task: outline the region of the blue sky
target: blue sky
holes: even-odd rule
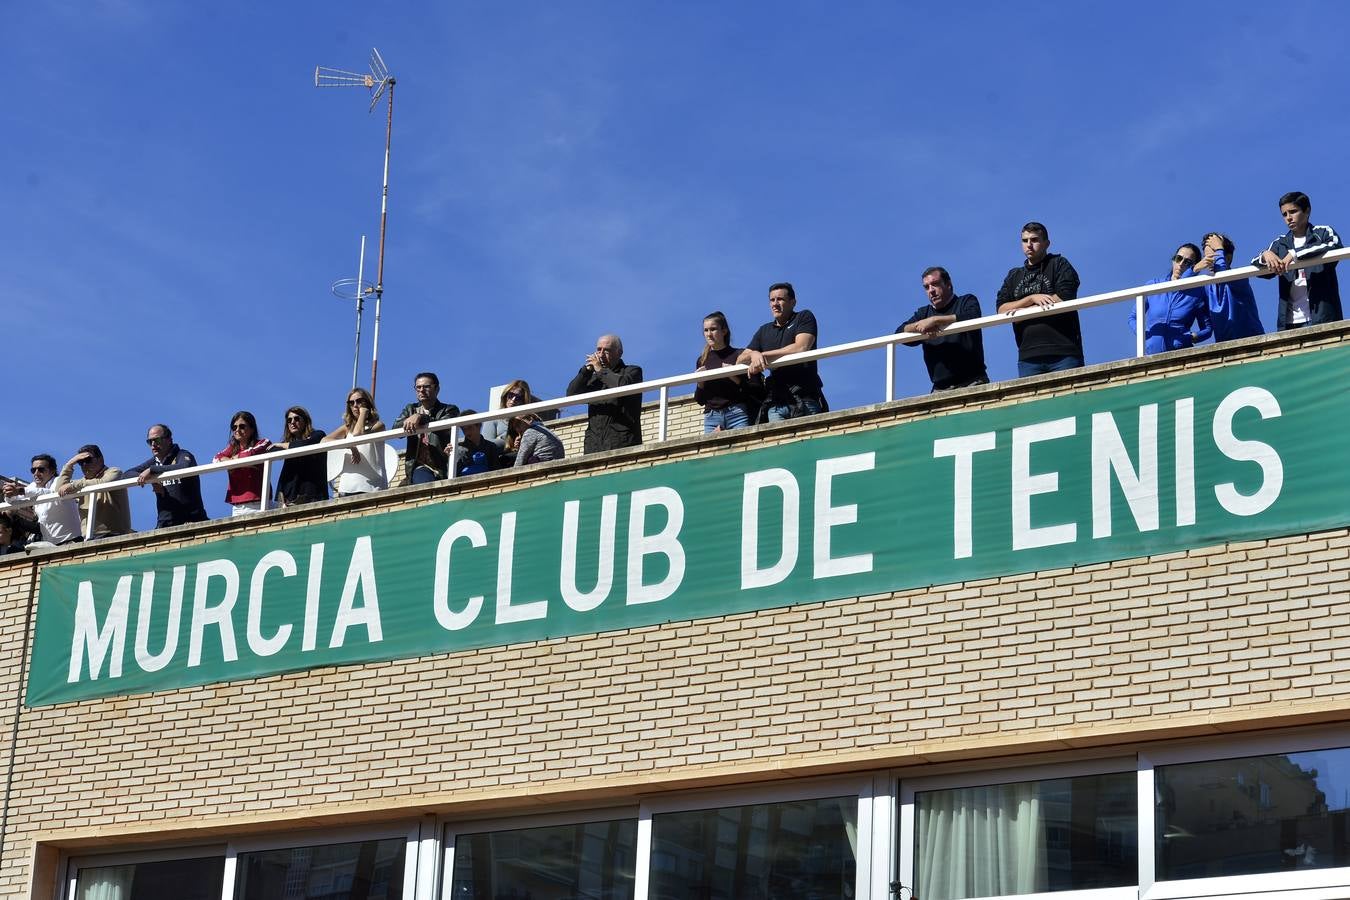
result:
[[[600,332],[616,331],[650,378],[689,370],[701,346],[701,316],[721,308],[741,345],[767,317],[767,284],[790,279],[819,320],[824,345],[890,332],[922,302],[921,269],[941,264],[989,310],[1004,273],[1019,262],[1018,229],[1029,218],[1048,224],[1053,248],[1076,264],[1086,295],[1160,277],[1176,244],[1224,229],[1248,258],[1282,229],[1275,199],[1294,188],[1313,197],[1313,220],[1350,228],[1350,185],[1341,162],[1350,132],[1343,47],[1350,5],[1230,3],[1226,17],[1171,4],[702,2],[199,4],[96,0],[9,5],[0,238],[10,297],[6,347],[13,380],[0,454],[4,474],[26,473],[30,453],[48,451],[64,462],[86,440],[99,443],[115,466],[145,459],[145,426],[163,420],[203,460],[226,444],[231,413],[249,408],[273,438],[288,404],[308,406],[322,428],[336,425],[351,375],[354,309],[329,295],[332,280],[354,276],[360,234],[377,240],[384,123],[362,90],[315,90],[315,65],[362,70],[376,45],[397,78],[378,402],[387,422],[408,399],[417,370],[438,371],[444,400],[484,409],[489,386],[524,376],[541,396],[558,396]],[[822,364],[827,393],[836,407],[881,401],[884,360],[875,354]],[[1122,307],[1083,315],[1089,364],[1133,353]],[[1010,331],[985,336],[992,377],[1012,378],[1016,360]],[[901,393],[928,391],[919,352],[900,350]],[[152,495],[134,490],[136,527],[152,526]],[[224,477],[203,484],[211,512],[223,514]],[[1273,326],[1274,286],[1256,284],[1266,327]],[[361,381],[368,381],[372,311],[368,306]]]

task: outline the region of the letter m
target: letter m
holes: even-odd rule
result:
[[[86,653],[88,657],[89,680],[97,680],[105,660],[111,655],[108,666],[108,677],[117,678],[121,676],[133,575],[124,575],[119,580],[101,629],[98,622],[92,581],[79,582],[72,638],[68,683],[77,683],[80,679]]]

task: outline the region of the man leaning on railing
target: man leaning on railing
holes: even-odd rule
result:
[[[1050,242],[1046,225],[1033,221],[1024,225],[1021,231],[1021,246],[1026,259],[1024,264],[1010,270],[997,296],[998,313],[1011,314],[1018,310],[1033,307],[1048,309],[1060,302],[1076,299],[1080,280],[1075,268],[1061,255],[1048,253]],[[1083,366],[1085,361],[1079,318],[1076,309],[1059,314],[1012,322],[1017,349],[1019,378]]]
[[[128,496],[124,488],[92,495],[81,495],[78,499],[85,522],[85,533],[95,538],[126,534],[132,531]],[[55,492],[64,497],[88,487],[120,480],[124,475],[118,468],[106,466],[101,450],[96,444],[82,445],[72,458],[65,463],[54,484]],[[76,464],[80,466],[83,478],[71,480]],[[95,510],[92,528],[88,525],[91,505]]]
[[[198,466],[194,454],[174,443],[171,431],[167,425],[157,423],[148,428],[146,442],[152,452],[151,458],[126,470],[125,477],[136,477],[140,485],[151,484],[155,493],[157,512],[157,528],[208,520],[202,499],[199,476],[194,476],[178,479],[161,477],[176,470]]]

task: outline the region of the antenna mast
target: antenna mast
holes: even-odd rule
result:
[[[363,87],[373,92],[368,112],[373,110],[387,90],[388,104],[382,190],[380,227],[376,277],[374,292],[376,299],[370,392],[373,399],[376,390],[378,366],[378,347],[387,222],[387,210],[394,88],[396,80],[390,73],[377,49],[372,48],[368,73],[360,73],[320,66],[315,69],[315,87]],[[362,289],[358,283],[358,292]]]

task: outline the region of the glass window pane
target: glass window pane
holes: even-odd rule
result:
[[[555,826],[456,836],[455,844],[452,896],[457,900],[629,900],[633,897],[637,826],[635,819]]]
[[[78,871],[75,900],[161,900],[166,897],[173,897],[177,900],[219,900],[222,891],[224,860],[223,856],[191,859],[178,859],[113,866],[82,868]]]
[[[403,880],[407,839],[401,837],[350,843],[279,849],[238,854],[235,900],[396,900],[403,897]]]
[[[857,838],[857,797],[835,798],[672,813],[652,816],[651,897],[655,900],[823,900],[855,897]]]
[[[916,793],[915,895],[928,900],[947,900],[1135,885],[1137,881],[1137,802],[1136,775],[1130,772],[923,792]]]
[[[1156,768],[1157,878],[1166,879],[1243,875],[1350,865],[1350,748],[1335,749],[1165,766]]]

